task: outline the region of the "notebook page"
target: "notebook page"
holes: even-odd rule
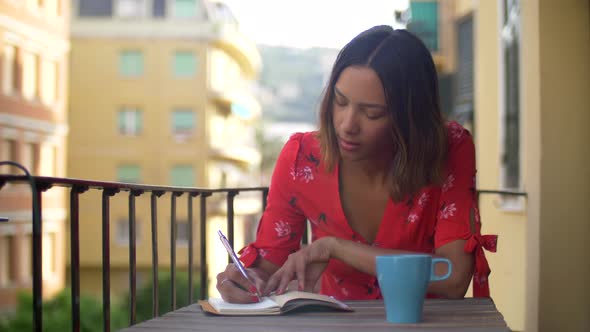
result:
[[[244,304],[229,303],[220,298],[209,298],[208,301],[218,312],[235,312],[266,311],[272,308],[278,308],[277,303],[267,297],[263,297],[261,302],[256,303]]]

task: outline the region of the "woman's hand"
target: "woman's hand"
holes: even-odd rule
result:
[[[224,301],[231,303],[255,303],[259,301],[256,290],[256,287],[261,293],[264,288],[265,290],[266,282],[270,275],[262,269],[258,268],[251,268],[245,269],[248,275],[256,285],[255,289],[251,282],[243,276],[235,265],[232,263],[227,266],[225,270],[217,275],[217,289],[220,293]]]
[[[290,255],[281,268],[272,275],[266,284],[263,294],[268,294],[274,290],[279,294],[284,293],[287,288],[290,281],[296,279],[298,283],[298,289],[304,291],[312,292],[315,285],[321,275],[325,269],[331,256],[331,237],[324,237],[315,241],[311,244]]]

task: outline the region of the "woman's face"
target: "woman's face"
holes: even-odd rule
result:
[[[351,66],[343,70],[334,86],[333,119],[334,127],[337,137],[341,157],[345,160],[355,161],[366,160],[377,160],[391,157],[392,153],[392,118],[387,108],[384,90],[377,73],[369,67],[357,66]]]

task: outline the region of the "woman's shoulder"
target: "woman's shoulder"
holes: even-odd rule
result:
[[[446,123],[447,135],[448,147],[449,153],[457,149],[461,146],[467,144],[473,144],[473,139],[470,131],[459,123],[455,121],[450,121]]]
[[[460,164],[473,163],[475,158],[475,148],[473,138],[469,130],[455,121],[451,121],[446,124],[447,130],[448,151],[447,160],[447,167],[454,167]]]
[[[291,135],[285,144],[278,158],[273,177],[282,178],[281,182],[290,179],[297,182],[311,183],[317,176],[320,163],[319,146],[319,141],[316,132],[299,132]]]
[[[320,150],[319,143],[318,132],[314,131],[310,132],[297,132],[291,135],[284,147],[291,151],[291,154],[298,156],[306,156],[310,154],[318,155]]]

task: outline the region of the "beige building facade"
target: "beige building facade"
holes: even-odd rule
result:
[[[0,0],[0,161],[11,161],[21,164],[33,175],[52,176],[65,176],[66,142],[68,128],[66,120],[69,43],[69,2],[61,0],[35,1],[22,1]],[[18,292],[32,288],[31,197],[30,187],[24,185],[7,184],[0,190],[0,216],[10,220],[0,224],[0,310],[11,310],[15,308]],[[65,250],[64,246],[66,210],[64,191],[59,189],[50,189],[43,197],[43,296],[51,296],[63,288],[65,283]],[[22,171],[14,167],[2,166],[0,172],[7,174],[24,175]]]
[[[258,186],[259,152],[255,142],[253,122],[260,116],[260,107],[250,90],[251,82],[257,77],[261,64],[260,56],[254,43],[241,33],[229,9],[223,4],[211,1],[120,1],[78,0],[73,2],[70,117],[71,130],[68,177],[170,186],[212,188]],[[83,292],[101,293],[101,192],[90,192],[81,197],[80,242],[81,287]],[[129,254],[128,193],[120,193],[111,198],[111,266],[114,292],[119,294],[128,289],[127,271]],[[151,279],[151,237],[150,198],[148,193],[136,198],[138,284]],[[158,226],[159,268],[165,271],[170,267],[170,241],[171,199],[168,193],[158,199]],[[187,196],[177,197],[177,236],[176,265],[180,270],[187,270],[188,252]],[[225,220],[224,211],[217,207],[224,195],[210,197],[208,229],[214,232],[217,228],[215,220]],[[250,204],[236,212],[237,224],[250,219],[261,208],[259,199],[256,207]],[[198,243],[199,197],[194,202],[195,267],[199,266]],[[208,262],[227,260],[227,255],[218,258],[219,252],[210,247]],[[237,225],[236,244],[244,241],[244,232]],[[210,245],[219,240],[212,234],[207,238]],[[235,201],[244,201],[249,196],[240,194]]]

